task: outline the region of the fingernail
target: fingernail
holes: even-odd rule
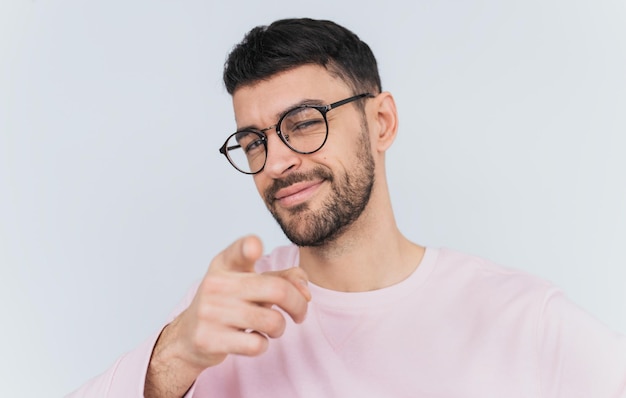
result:
[[[303,279],[299,279],[298,281],[299,285],[300,285],[304,288],[306,292],[309,292],[308,283],[308,281]]]
[[[250,242],[247,238],[246,240],[244,240],[242,248],[242,253],[245,258],[251,258],[252,256],[251,249],[252,251]]]
[[[305,295],[306,300],[307,298],[307,302],[311,301],[312,296],[308,287],[308,281],[303,279],[299,279],[298,282],[304,289]]]

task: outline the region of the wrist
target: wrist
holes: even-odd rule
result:
[[[154,347],[147,371],[144,389],[144,394],[146,398],[158,398],[181,397],[189,390],[202,370],[189,364],[184,358],[184,356],[179,348],[179,339],[176,338],[176,320],[164,327]]]

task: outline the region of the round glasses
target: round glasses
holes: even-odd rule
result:
[[[238,171],[247,174],[256,174],[263,170],[267,157],[267,131],[274,128],[282,142],[295,152],[301,154],[311,154],[321,149],[324,145],[328,136],[328,124],[326,116],[327,112],[340,106],[366,97],[370,98],[374,96],[369,93],[363,93],[326,105],[300,105],[285,112],[279,119],[277,124],[260,130],[252,129],[246,129],[238,131],[229,136],[223,145],[219,150]]]

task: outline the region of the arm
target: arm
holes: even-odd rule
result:
[[[230,354],[253,356],[262,354],[268,347],[268,339],[282,336],[286,324],[283,315],[271,306],[278,306],[293,318],[295,322],[303,322],[310,294],[306,286],[307,277],[300,268],[292,268],[281,272],[258,274],[254,272],[254,264],[262,254],[261,242],[256,237],[246,237],[235,242],[213,260],[190,305],[164,329],[153,350],[145,380],[145,398],[156,398],[182,397],[189,389],[202,371],[209,367],[218,365]]]
[[[100,375],[95,377],[87,382],[75,391],[67,395],[66,398],[125,397],[143,397],[143,381],[146,376],[146,371],[155,342],[159,334],[155,334],[139,346],[121,357],[105,372]]]
[[[611,398],[626,397],[626,337],[613,331],[568,300],[560,292],[553,292],[547,297],[538,330],[540,374],[542,375],[542,397],[586,397]]]
[[[254,264],[262,252],[260,240],[249,236],[239,240],[217,256],[213,261],[208,272],[198,286],[193,288],[174,313],[173,319],[160,333],[153,336],[137,348],[118,359],[115,364],[104,373],[90,380],[65,398],[145,397],[180,397],[193,394],[190,388],[201,371],[207,367],[219,364],[230,353],[257,355],[263,352],[269,343],[267,337],[280,337],[284,328],[284,317],[277,311],[270,308],[274,304],[280,307],[298,322],[303,321],[310,294],[305,286],[307,278],[302,269],[294,268],[283,271],[266,273],[261,275],[254,273]],[[256,332],[246,333],[246,330],[256,330],[266,335]]]

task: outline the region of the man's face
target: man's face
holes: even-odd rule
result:
[[[292,151],[280,140],[274,129],[268,130],[268,150],[267,159],[264,170],[254,176],[255,184],[266,205],[288,238],[298,246],[320,246],[337,238],[359,217],[368,203],[374,181],[374,164],[365,117],[352,103],[327,112],[329,131],[328,138],[323,148],[313,154],[303,155]],[[304,102],[324,105],[353,96],[352,92],[343,81],[333,76],[320,66],[306,65],[277,75],[268,80],[237,89],[233,96],[233,105],[238,129],[244,127],[252,127],[259,130],[276,124],[280,116],[286,111]]]

